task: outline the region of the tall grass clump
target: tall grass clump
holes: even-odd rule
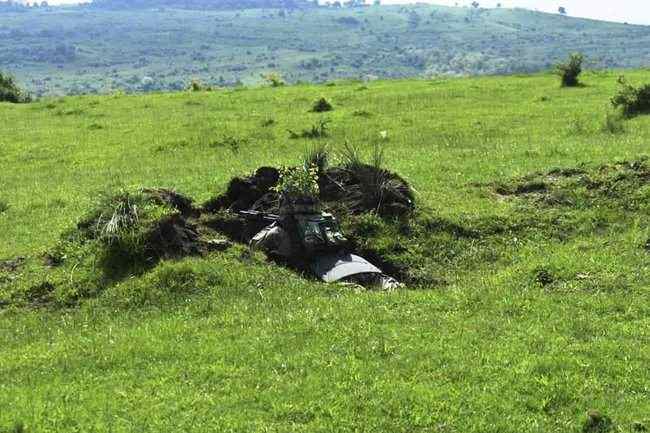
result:
[[[95,237],[108,246],[114,246],[118,245],[129,251],[135,252],[139,251],[144,242],[142,226],[147,219],[145,215],[150,209],[150,205],[140,192],[122,189],[115,194],[107,194],[101,197],[97,211],[98,215],[95,220],[93,229]]]
[[[318,124],[312,125],[310,129],[305,129],[298,133],[288,129],[290,139],[294,139],[304,138],[309,139],[317,139],[324,138],[329,136],[328,129],[329,120],[320,120]]]
[[[0,71],[0,102],[20,103],[24,103],[31,102],[31,97],[21,89],[19,87],[12,76],[7,74]]]
[[[576,87],[580,86],[579,77],[582,72],[582,66],[584,59],[584,55],[579,53],[575,53],[570,55],[569,59],[565,62],[561,63],[556,66],[556,72],[560,77],[562,87]]]
[[[342,166],[347,169],[353,171],[359,168],[364,165],[363,158],[360,151],[358,147],[346,141],[344,144],[339,156]]]
[[[325,144],[320,144],[311,147],[307,149],[303,157],[303,167],[308,168],[315,167],[318,171],[318,173],[323,173],[327,169],[329,162],[329,147]]]
[[[620,108],[623,114],[627,117],[632,117],[641,114],[646,114],[650,113],[650,84],[646,84],[640,87],[635,87],[627,81],[625,77],[621,76],[618,81],[621,86],[619,93],[612,98],[612,105],[616,108]]]

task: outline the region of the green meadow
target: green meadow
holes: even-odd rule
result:
[[[451,79],[335,82],[328,84],[173,93],[46,98],[30,104],[0,104],[0,432],[642,432],[650,428],[650,117],[642,116],[606,126],[620,71],[585,72],[583,88],[561,89],[557,77],[549,74]],[[225,191],[228,181],[263,166],[298,165],[309,147],[327,145],[334,165],[345,144],[356,146],[365,159],[381,147],[384,167],[403,176],[416,192],[417,211],[409,221],[399,221],[370,214],[343,224],[360,237],[361,246],[398,265],[406,287],[390,292],[370,291],[347,285],[326,285],[274,264],[239,243],[222,252],[158,262],[145,270],[113,277],[101,268],[94,249],[63,241],[106,192],[122,187],[167,187],[191,197],[197,206]],[[327,137],[291,139],[289,131],[307,130],[326,121]],[[632,84],[650,83],[649,70],[623,72]],[[309,110],[320,96],[332,103],[334,111],[318,114]],[[57,249],[62,263],[54,267],[43,258]]]

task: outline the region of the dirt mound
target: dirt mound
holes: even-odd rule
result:
[[[356,214],[375,212],[384,217],[405,215],[413,211],[415,207],[414,194],[408,182],[398,175],[387,170],[379,169],[369,165],[359,164],[353,168],[335,167],[325,170],[318,178],[321,202],[330,210]],[[279,204],[279,194],[272,189],[277,185],[280,178],[280,171],[271,167],[262,167],[249,177],[232,179],[228,186],[226,193],[206,202],[203,207],[207,212],[254,210],[277,213]]]
[[[84,245],[92,243],[100,257],[106,274],[119,278],[130,273],[135,269],[148,269],[160,260],[178,258],[194,255],[199,255],[226,247],[218,234],[202,226],[200,222],[200,209],[195,208],[192,200],[188,197],[169,189],[153,188],[145,188],[137,190],[123,190],[101,197],[98,207],[87,215],[78,225],[76,229],[63,236],[63,242],[74,243]],[[55,248],[45,255],[46,264],[53,267],[62,265],[66,256],[58,251],[66,248]]]
[[[273,192],[272,188],[276,186],[280,178],[280,171],[271,167],[261,167],[255,171],[252,175],[244,178],[236,177],[231,180],[228,186],[226,193],[215,198],[205,203],[203,208],[210,212],[214,212],[225,210],[239,211],[252,209],[270,211],[274,202],[277,208],[277,193]]]
[[[603,165],[589,169],[584,167],[576,168],[553,169],[547,172],[538,172],[522,177],[480,186],[489,186],[495,194],[506,198],[517,197],[548,207],[565,206],[572,206],[578,203],[591,206],[601,205],[628,208],[642,206],[643,199],[637,195],[650,183],[650,164],[647,158],[641,158],[637,160],[617,162]]]
[[[387,170],[377,168],[369,165],[360,164],[353,169],[337,167],[327,170],[319,179],[319,185],[321,193],[321,199],[326,203],[343,204],[347,210],[357,214],[374,211],[383,216],[403,216],[413,211],[415,207],[415,197],[410,185],[400,176]]]
[[[162,259],[173,258],[200,254],[206,249],[202,242],[195,224],[189,222],[183,217],[179,215],[172,215],[172,216],[164,218],[153,225],[146,239],[146,254],[151,257]]]
[[[20,256],[15,258],[6,260],[0,260],[0,270],[9,273],[14,273],[18,271],[23,265],[26,259],[25,257]]]
[[[146,188],[141,191],[147,195],[150,200],[159,205],[166,205],[179,211],[184,216],[198,215],[198,211],[194,208],[192,199],[170,189],[156,188]]]

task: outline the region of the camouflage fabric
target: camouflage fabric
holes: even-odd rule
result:
[[[361,257],[347,253],[346,248],[347,241],[338,230],[338,224],[328,215],[315,215],[311,214],[274,222],[255,235],[250,242],[251,249],[255,251],[263,251],[272,258],[296,265],[301,264],[300,268],[310,269],[317,276],[326,282],[332,282],[341,281],[354,283],[365,287],[386,290],[391,290],[402,286],[401,284]],[[289,232],[294,229],[295,233]]]
[[[266,252],[268,254],[277,257],[283,258],[287,260],[300,253],[296,247],[295,247],[290,235],[281,225],[275,222],[262,230],[253,237],[250,243],[251,249],[255,251],[257,250]]]

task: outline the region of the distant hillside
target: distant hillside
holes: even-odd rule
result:
[[[312,1],[300,0],[95,0],[88,6],[94,9],[109,9],[113,10],[134,9],[169,8],[178,8],[194,10],[232,10],[243,9],[278,8],[285,8],[287,9],[298,8],[314,7],[318,5]]]
[[[127,0],[101,0],[92,7],[32,8],[23,13],[3,12],[0,27],[0,69],[12,72],[27,87],[37,94],[89,93],[115,90],[142,91],[181,89],[193,78],[217,85],[260,82],[260,73],[279,72],[288,81],[321,81],[369,76],[394,77],[470,74],[506,74],[544,70],[574,51],[585,52],[592,68],[624,68],[650,66],[650,27],[609,23],[517,9],[453,8],[429,5],[395,6],[295,8],[284,0],[246,0],[250,6],[258,2],[282,2],[285,7],[238,10],[197,10],[143,6],[165,4],[173,0],[139,0],[125,9],[116,7]],[[191,8],[209,4],[227,8],[229,1],[186,0],[182,3]]]

